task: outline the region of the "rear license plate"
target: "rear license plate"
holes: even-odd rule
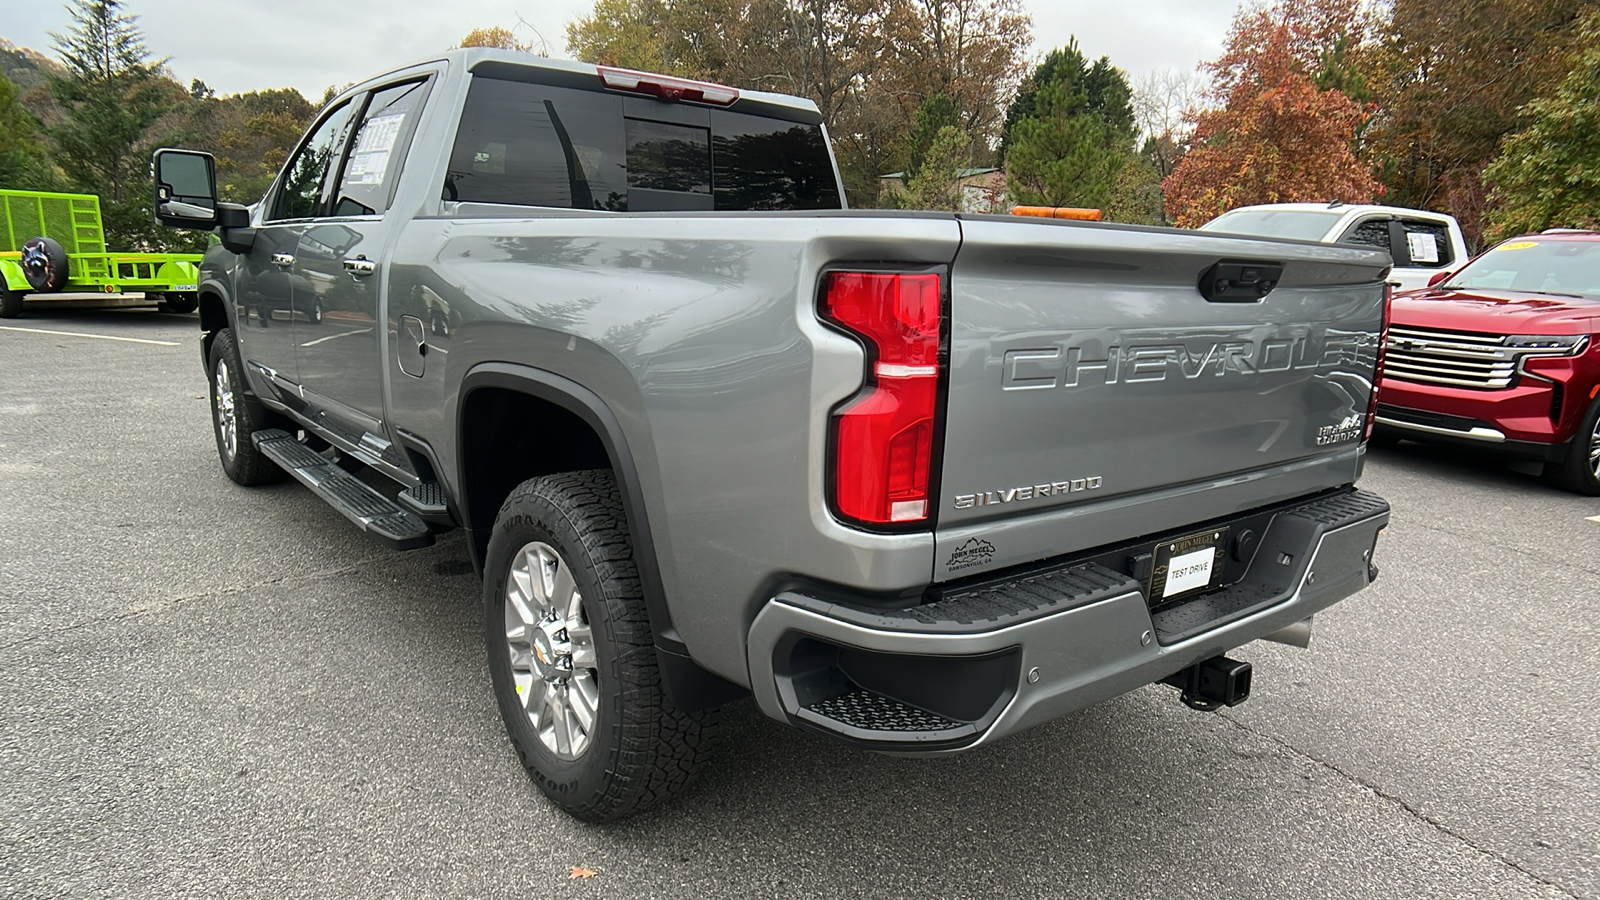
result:
[[[1180,597],[1205,590],[1214,586],[1220,581],[1223,567],[1223,554],[1227,544],[1228,528],[1219,528],[1158,544],[1155,549],[1149,592],[1150,605],[1158,606]]]

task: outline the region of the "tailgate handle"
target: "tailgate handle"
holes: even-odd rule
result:
[[[1222,260],[1209,268],[1200,276],[1199,291],[1209,302],[1226,302],[1247,303],[1259,301],[1270,293],[1281,278],[1283,266],[1277,263],[1269,262]]]

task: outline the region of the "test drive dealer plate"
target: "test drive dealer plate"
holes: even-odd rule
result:
[[[1156,545],[1149,587],[1149,602],[1152,607],[1162,605],[1180,597],[1206,590],[1216,585],[1220,579],[1223,567],[1223,554],[1227,545],[1228,528],[1224,527],[1199,533]]]

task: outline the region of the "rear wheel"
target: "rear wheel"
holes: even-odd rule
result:
[[[279,481],[287,474],[258,450],[252,439],[254,432],[271,426],[267,423],[269,415],[259,402],[246,395],[244,375],[234,337],[229,329],[222,329],[213,339],[209,356],[209,367],[214,430],[220,460],[225,473],[238,484],[249,486]]]
[[[485,633],[492,683],[508,733],[532,779],[552,801],[577,818],[597,822],[626,816],[685,791],[709,753],[716,711],[688,713],[677,708],[663,691],[640,582],[614,477],[609,470],[592,470],[531,479],[515,489],[498,514],[489,543],[485,583]]]
[[[1600,400],[1591,405],[1570,445],[1565,459],[1560,464],[1545,467],[1545,479],[1551,484],[1577,493],[1594,496],[1600,494]]]
[[[21,314],[23,304],[24,292],[12,290],[5,286],[1,277],[0,280],[0,318],[15,318]]]
[[[198,308],[198,297],[192,294],[176,293],[167,293],[160,296],[159,307],[161,311],[180,314],[185,314],[193,312]]]

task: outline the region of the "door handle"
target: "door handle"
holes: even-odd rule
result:
[[[355,276],[360,277],[370,276],[376,272],[376,263],[367,259],[363,255],[356,258],[343,260],[343,265],[345,270]]]
[[[291,254],[283,253],[274,253],[271,257],[271,263],[276,266],[287,267],[294,265],[295,257]]]

